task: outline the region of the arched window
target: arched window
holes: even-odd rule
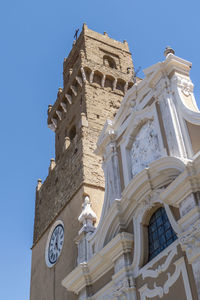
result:
[[[175,240],[177,239],[177,237],[174,231],[171,226],[164,208],[162,207],[158,209],[157,209],[155,213],[152,216],[150,220],[148,228],[149,248],[149,261],[157,255],[168,246]]]
[[[103,58],[103,62],[106,67],[108,67],[116,69],[116,65],[115,61],[112,57],[105,55]]]
[[[74,126],[70,129],[69,136],[70,140],[72,141],[76,135],[76,127]]]

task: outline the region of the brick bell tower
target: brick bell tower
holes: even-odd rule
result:
[[[71,51],[63,64],[63,88],[58,89],[56,102],[48,107],[48,127],[55,132],[55,160],[51,159],[48,176],[44,182],[39,179],[36,191],[34,234],[32,253],[31,292],[31,300],[52,300],[77,299],[74,295],[68,293],[61,285],[62,279],[76,266],[77,250],[74,240],[80,228],[78,221],[84,196],[89,196],[93,208],[99,221],[104,195],[104,178],[100,159],[94,153],[97,139],[106,119],[113,118],[125,93],[133,84],[133,64],[127,41],[121,42],[109,38],[107,34],[102,35],[91,30],[84,24],[80,36],[74,43]],[[50,238],[53,233],[60,233],[63,245],[58,245],[59,238]],[[62,253],[47,253],[51,250],[51,246],[57,249],[62,248]],[[55,262],[48,264],[48,254]],[[59,229],[53,225],[62,222]]]

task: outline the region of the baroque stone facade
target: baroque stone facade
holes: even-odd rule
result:
[[[58,97],[54,106],[49,108],[48,120],[49,127],[56,132],[56,161],[51,161],[49,175],[43,185],[40,180],[37,187],[35,229],[32,264],[31,300],[55,300],[59,299],[100,300],[104,299],[125,300],[171,299],[200,300],[200,126],[200,113],[197,107],[193,93],[193,85],[189,76],[191,63],[176,56],[172,49],[166,48],[164,60],[144,70],[145,79],[134,81],[131,57],[126,42],[120,43],[109,38],[107,34],[101,35],[90,30],[84,25],[80,36],[64,64],[64,88],[59,90]],[[63,224],[64,232],[64,245],[58,246],[63,239],[58,230],[56,239],[51,238],[57,224]],[[45,263],[44,256],[48,260],[54,254],[48,251],[54,246],[55,260],[50,269]],[[57,190],[53,184],[58,177]],[[105,181],[105,194],[104,181],[101,165],[104,173]]]

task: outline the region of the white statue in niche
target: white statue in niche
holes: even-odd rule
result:
[[[144,124],[139,131],[134,141],[130,152],[131,156],[132,176],[134,176],[144,169],[145,168],[152,162],[156,160],[161,157],[161,154],[159,145],[158,136],[153,127],[154,123],[152,120],[150,120]]]

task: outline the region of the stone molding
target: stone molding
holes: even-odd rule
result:
[[[77,294],[85,287],[91,284],[96,281],[101,277],[114,266],[114,261],[120,256],[124,253],[130,252],[133,246],[133,236],[128,233],[124,232],[119,234],[109,243],[97,254],[92,257],[88,262],[84,262],[78,265],[67,277],[62,280],[62,285],[70,291],[72,291]]]
[[[154,289],[149,289],[147,284],[146,284],[139,289],[141,300],[145,300],[148,298],[153,298],[157,296],[161,298],[169,293],[170,288],[171,288],[180,276],[181,275],[182,275],[185,289],[186,297],[187,300],[191,300],[192,299],[192,295],[190,286],[187,272],[184,259],[182,256],[181,258],[177,260],[174,264],[176,268],[173,274],[172,275],[168,273],[168,278],[166,282],[165,282],[163,286],[157,286],[156,282],[154,282]]]
[[[178,242],[174,242],[171,247],[167,247],[167,248],[159,254],[162,254],[158,257],[156,257],[156,261],[159,261],[161,257],[167,256],[166,260],[165,261],[162,265],[159,265],[156,269],[152,269],[148,264],[141,269],[140,268],[139,274],[141,274],[143,279],[150,277],[151,278],[157,278],[159,275],[167,270],[173,259],[177,254],[177,246]],[[151,265],[155,263],[155,261],[153,261],[149,264]]]

